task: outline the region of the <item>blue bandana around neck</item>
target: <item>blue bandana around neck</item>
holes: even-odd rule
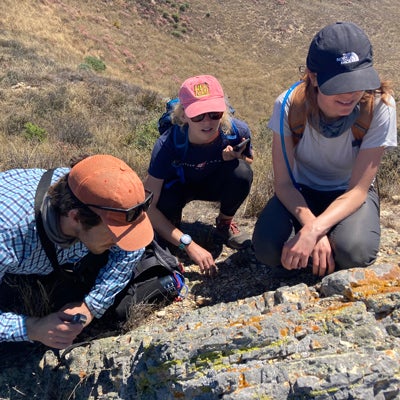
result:
[[[351,127],[359,115],[360,108],[358,104],[353,110],[350,115],[341,117],[333,122],[326,122],[326,121],[322,114],[319,119],[319,133],[323,135],[324,137],[329,138],[334,138],[338,137]]]

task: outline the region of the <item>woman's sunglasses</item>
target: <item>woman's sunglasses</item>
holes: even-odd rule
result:
[[[209,113],[204,113],[191,118],[190,118],[192,122],[198,122],[202,121],[205,117],[207,114],[211,120],[219,120],[222,118],[223,114],[223,112],[207,112]]]
[[[109,207],[90,204],[84,204],[85,206],[99,209],[107,211],[123,213],[125,214],[125,219],[127,223],[131,223],[135,221],[142,213],[147,211],[152,201],[153,197],[153,193],[146,190],[147,196],[144,201],[128,209],[124,209]]]

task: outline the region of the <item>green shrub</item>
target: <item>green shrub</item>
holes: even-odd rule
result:
[[[30,122],[26,122],[24,126],[24,137],[29,140],[35,141],[42,142],[47,138],[47,133],[45,129],[41,128],[34,124]]]
[[[154,119],[140,126],[133,132],[124,138],[124,145],[131,146],[138,150],[142,152],[146,152],[146,154],[150,154],[156,141],[159,136],[158,128],[157,125],[158,119]]]
[[[84,58],[84,63],[80,64],[79,68],[82,69],[91,69],[97,72],[105,71],[106,67],[106,66],[104,62],[100,59],[96,57],[92,56],[88,56]]]
[[[175,31],[171,32],[172,36],[176,37],[177,38],[182,38],[182,32],[181,32],[177,30],[173,30]]]

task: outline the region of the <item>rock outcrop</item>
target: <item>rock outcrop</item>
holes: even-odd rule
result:
[[[61,366],[52,351],[47,351],[43,356],[29,360],[23,366],[3,368],[0,378],[0,398],[5,399],[140,399],[189,399],[193,400],[224,399],[400,399],[400,267],[388,264],[380,264],[368,268],[340,271],[326,277],[315,287],[309,287],[305,284],[281,287],[276,291],[230,303],[223,303],[199,309],[177,317],[175,322],[165,326],[143,326],[123,336],[100,339],[75,348],[66,355]]]

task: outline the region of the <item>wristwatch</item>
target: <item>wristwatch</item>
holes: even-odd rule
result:
[[[191,236],[187,234],[183,234],[180,239],[179,249],[183,250],[187,246],[192,242],[192,240]]]

